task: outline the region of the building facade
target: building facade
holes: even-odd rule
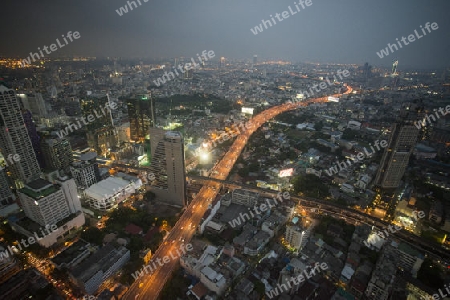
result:
[[[18,155],[19,161],[9,164],[8,169],[10,171],[16,187],[23,187],[24,183],[27,183],[39,178],[41,173],[24,120],[15,91],[0,84],[0,151],[6,159],[11,155]]]
[[[186,198],[186,181],[184,157],[184,142],[181,133],[172,131],[167,131],[156,128],[150,128],[151,150],[151,155],[152,159],[150,167],[150,171],[154,174],[155,179],[151,183],[151,189],[157,197],[169,204],[184,206]]]

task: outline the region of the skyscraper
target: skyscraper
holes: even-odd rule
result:
[[[9,165],[8,169],[11,173],[17,187],[22,187],[23,183],[27,183],[39,178],[41,173],[27,130],[24,119],[21,112],[19,102],[14,91],[0,84],[0,150],[5,158],[11,155],[17,155],[21,159]]]
[[[253,65],[255,66],[257,63],[257,55],[254,55],[253,58]]]
[[[41,118],[43,118],[47,117],[47,111],[44,99],[43,98],[41,93],[40,93],[34,92],[36,93],[18,94],[17,95],[21,100],[24,107],[26,109],[30,111],[32,115],[34,120],[39,123],[40,123]]]
[[[380,166],[375,180],[375,184],[382,188],[386,189],[397,188],[399,185],[409,161],[410,156],[414,149],[419,132],[417,128],[414,125],[403,122],[394,124],[390,137],[388,146],[384,151]]]
[[[131,140],[136,141],[142,141],[148,137],[150,128],[154,125],[152,111],[153,107],[152,99],[149,93],[137,95],[127,101],[128,114],[130,121],[130,136]]]
[[[50,136],[50,135],[45,137],[41,142],[41,147],[46,167],[51,170],[62,170],[69,171],[70,165],[73,162],[72,149],[68,139],[64,138],[58,138],[55,136]]]
[[[40,137],[37,131],[35,123],[34,124],[32,113],[28,110],[24,108],[22,108],[22,114],[27,131],[29,137],[36,156],[36,158],[41,169],[42,168],[46,168],[43,156],[41,151],[40,144]]]
[[[83,116],[86,120],[90,116],[95,116],[94,121],[90,122],[86,125],[88,146],[95,151],[101,156],[106,156],[112,146],[115,146],[117,142],[117,134],[113,125],[111,111],[106,108],[106,104],[109,102],[108,97],[95,98],[97,97],[90,97],[81,101],[81,108]]]
[[[154,174],[155,178],[151,183],[152,187],[152,190],[158,198],[168,203],[181,206],[185,206],[185,176],[184,153],[184,142],[181,133],[172,131],[167,131],[156,128],[150,128],[151,153],[152,159],[150,167],[150,171]]]

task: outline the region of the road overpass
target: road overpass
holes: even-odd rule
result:
[[[205,183],[197,195],[186,209],[181,217],[174,226],[166,240],[157,250],[153,256],[149,264],[151,264],[157,260],[162,261],[164,257],[169,255],[190,241],[195,232],[195,227],[201,220],[208,207],[220,189],[221,183],[210,181]],[[229,150],[212,170],[216,175],[211,176],[212,179],[226,180],[231,170],[252,133],[269,120],[282,113],[315,103],[324,103],[329,101],[327,97],[316,98],[308,99],[302,102],[290,102],[275,106],[268,109],[255,116],[247,122],[245,128],[236,138]],[[125,295],[123,299],[157,299],[160,292],[171,275],[172,272],[178,263],[178,259],[172,259],[160,267],[150,274],[145,274],[140,278],[135,281]],[[353,88],[349,87],[345,93],[351,93]],[[332,95],[336,97],[342,96],[339,94]]]
[[[360,211],[346,207],[330,201],[306,197],[291,196],[291,199],[304,207],[308,208],[310,212],[315,214],[321,211],[325,211],[327,214],[342,217],[346,220],[352,220],[362,224],[366,224],[377,227],[379,229],[385,229],[391,224],[378,218],[366,214]],[[437,243],[424,240],[412,233],[406,230],[402,230],[395,233],[394,236],[400,240],[408,243],[433,257],[440,257],[450,259],[450,252]],[[199,176],[189,176],[190,179],[203,182],[212,181],[222,184],[231,188],[241,188],[257,192],[266,197],[276,198],[278,192],[253,186],[254,185],[241,184],[227,180],[212,179],[207,177]]]

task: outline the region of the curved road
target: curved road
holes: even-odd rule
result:
[[[157,250],[154,254],[149,264],[155,263],[159,267],[151,274],[146,273],[134,282],[123,298],[126,299],[157,299],[160,292],[171,275],[174,268],[177,265],[179,257],[177,252],[182,253],[181,249],[185,250],[185,244],[188,244],[195,232],[195,228],[200,222],[209,205],[216,196],[222,184],[212,181],[204,185],[173,228],[164,242]],[[321,103],[328,102],[328,96],[324,97],[308,99],[303,102],[286,103],[278,106],[272,107],[255,116],[246,123],[246,128],[236,139],[229,150],[222,159],[214,168],[215,174],[212,178],[224,180],[228,175],[252,133],[267,121],[284,112],[296,109],[314,103]],[[166,255],[170,260],[161,265],[161,262]],[[344,94],[348,94],[352,92],[352,88],[348,85],[347,90]],[[331,96],[338,97],[343,96],[340,94],[335,94]]]

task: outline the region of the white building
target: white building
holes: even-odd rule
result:
[[[243,205],[249,207],[253,207],[257,202],[259,195],[259,193],[241,189],[234,189],[232,193],[232,203]]]
[[[207,214],[206,218],[203,218],[198,228],[199,233],[203,234],[203,233],[205,229],[208,225],[211,227],[216,228],[216,226],[210,222],[213,218],[219,209],[221,205],[221,200],[220,200],[215,203],[213,201],[211,209],[206,212],[205,215]],[[216,224],[219,225],[221,224]]]
[[[216,294],[221,295],[225,290],[228,286],[227,281],[223,274],[220,273],[208,266],[206,266],[201,270],[200,275],[200,281],[210,290],[215,292]]]
[[[16,231],[21,233],[29,237],[34,237],[34,233],[40,233],[43,227],[48,228],[55,225],[60,225],[57,229],[49,233],[36,241],[44,247],[49,247],[59,241],[64,239],[67,234],[79,229],[85,222],[84,215],[81,210],[81,204],[76,191],[77,189],[74,180],[67,177],[59,177],[52,183],[43,179],[36,180],[29,183],[22,189],[18,191],[19,198],[25,213],[28,218],[36,223],[31,224],[19,221],[11,223],[11,227]],[[72,215],[73,217],[62,224],[58,224],[62,220],[67,218]]]
[[[71,189],[73,188],[70,181],[65,183],[63,189],[60,185],[55,184],[43,179],[38,179],[29,183],[23,188],[18,191],[18,194],[23,208],[27,217],[39,224],[40,226],[52,225],[67,217],[72,213],[76,212],[75,208],[80,207],[79,201],[78,197],[73,197]],[[70,196],[66,200],[65,192]],[[70,206],[73,210],[68,207]]]
[[[122,178],[116,177],[110,177],[91,186],[84,191],[84,196],[85,195],[90,206],[93,208],[104,211],[108,210],[112,208],[121,202],[134,193],[136,189],[139,189],[142,183],[139,179],[136,181],[129,181]]]
[[[286,228],[285,238],[287,242],[288,242],[290,246],[298,250],[304,247],[306,244],[310,234],[310,232],[313,226],[311,226],[307,229],[304,229],[298,226],[287,225]]]

